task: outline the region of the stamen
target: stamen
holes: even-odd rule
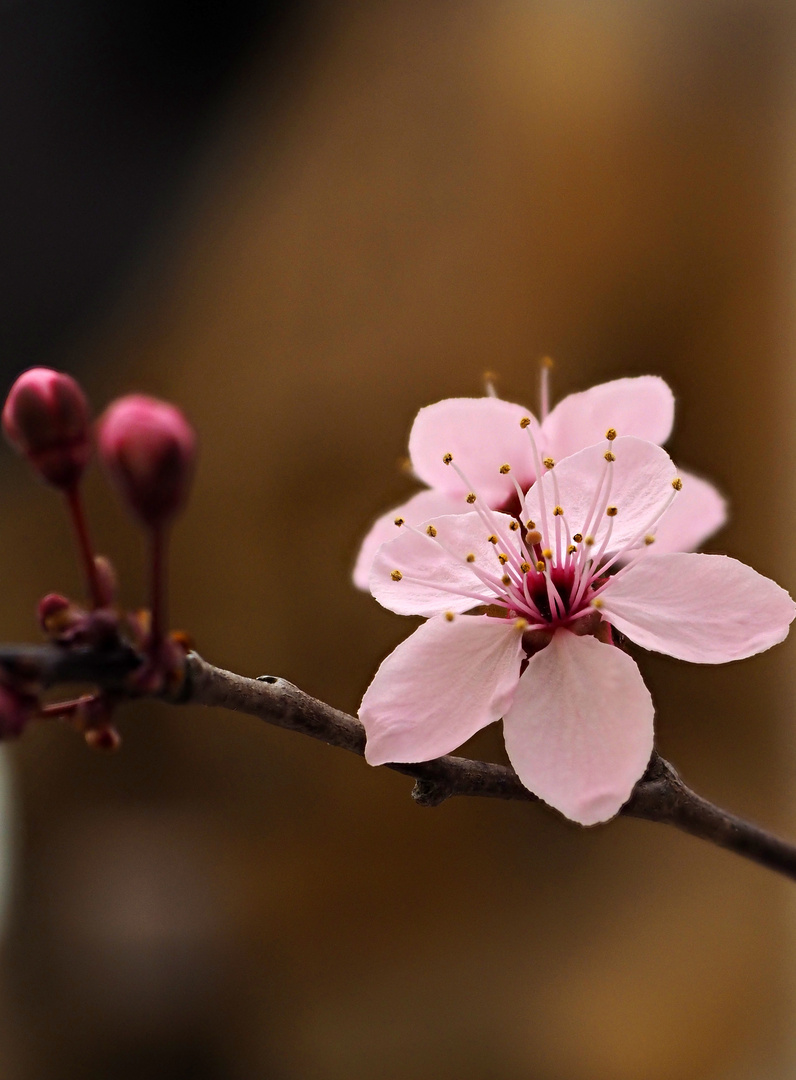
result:
[[[466,557],[466,562],[471,563],[475,562],[476,557],[474,553],[468,553]]]
[[[555,462],[552,457],[545,457],[543,460],[543,464],[546,469],[550,470],[554,468]]]
[[[543,572],[545,569],[545,561],[540,560],[535,563],[537,572]]]
[[[522,562],[520,568],[525,575],[530,571],[531,567],[528,562]]]
[[[523,618],[517,618],[514,623],[514,628],[521,632],[527,629],[529,625],[528,621]]]
[[[616,460],[615,456],[611,450],[605,452],[604,457],[606,461],[612,462]]]
[[[618,512],[618,508],[614,505],[612,505],[607,507],[605,512],[608,517],[615,517]]]
[[[504,463],[499,470],[500,474],[505,475],[511,471],[511,467],[509,463]]]
[[[509,556],[503,553],[498,553],[498,559],[501,565],[505,565],[509,560]]]
[[[549,372],[553,365],[553,360],[549,357],[544,357],[541,362],[540,381],[540,411],[543,422],[549,413]]]
[[[486,371],[483,375],[486,396],[497,397],[496,389],[494,384],[498,379],[498,375],[492,371]]]
[[[488,542],[494,545],[498,544],[498,537],[494,534],[492,534],[488,536]]]
[[[437,530],[435,526],[430,524],[426,530],[427,535],[433,538],[437,536]]]
[[[473,492],[469,492],[466,497],[466,502],[471,505],[475,503],[477,498],[476,494]]]
[[[676,478],[671,481],[672,487],[677,491],[681,490],[683,485],[681,478]]]
[[[401,572],[397,568],[391,572],[391,579],[396,582],[402,580],[403,576]]]
[[[563,508],[559,505],[557,505],[554,509],[554,516],[560,516],[564,514]]]
[[[445,453],[442,459],[444,464],[449,465],[453,462],[453,457],[451,453]]]
[[[610,441],[614,441],[617,437],[617,432],[615,428],[611,427],[606,432],[606,438]]]
[[[598,609],[603,607],[603,600],[599,597],[595,597],[591,602],[591,606]]]
[[[567,554],[571,554],[575,552],[577,550],[576,545],[572,544],[568,546],[567,550]]]
[[[534,521],[529,519],[526,523],[526,529],[530,531],[535,529],[536,525]]]
[[[509,525],[509,529],[514,532],[518,530],[520,527],[519,523],[516,519],[512,519]]]
[[[594,545],[595,541],[594,537],[590,535],[585,537],[584,542],[585,546],[590,547]]]
[[[583,541],[583,537],[581,533],[575,533],[573,536],[573,540],[577,544],[581,543]]]
[[[405,519],[401,517],[396,517],[394,520],[394,524],[398,527],[402,527],[405,523]]]
[[[520,427],[525,430],[531,423],[530,417],[525,417],[521,418],[520,423]]]
[[[511,583],[511,578],[508,574],[504,574],[501,579],[502,583],[506,586],[509,586]]]
[[[552,558],[553,554],[552,550],[550,548],[546,548],[542,550],[542,555],[544,559],[548,560]]]
[[[644,539],[645,545],[649,546],[655,542],[655,537],[649,533]]]
[[[445,619],[449,622],[450,622],[454,621],[454,617],[455,617],[453,612],[449,611],[445,613]]]

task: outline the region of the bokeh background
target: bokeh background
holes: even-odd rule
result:
[[[539,357],[554,356],[554,396],[623,374],[663,374],[679,396],[673,456],[717,482],[732,501],[732,523],[711,542],[796,591],[795,527],[796,9],[785,0],[413,0],[195,4],[187,16],[171,1],[5,0],[0,4],[0,275],[0,359],[6,386],[23,367],[42,362],[80,375],[98,408],[125,391],[144,390],[178,401],[198,426],[203,448],[193,501],[174,538],[172,622],[191,631],[206,658],[250,675],[275,673],[352,712],[379,661],[412,627],[350,586],[352,560],[370,519],[413,489],[399,465],[415,410],[440,397],[481,394],[485,369],[497,371],[502,396],[536,407]],[[583,831],[541,807],[456,801],[431,812],[414,806],[406,779],[233,713],[151,706],[124,709],[122,752],[105,758],[57,726],[32,730],[6,754],[12,803],[2,809],[7,901],[0,969],[0,1073],[5,1080],[516,1080],[786,1080],[796,1069],[796,908],[792,884],[665,827],[627,820]],[[753,660],[712,670],[645,655],[642,668],[657,701],[659,748],[703,795],[796,837],[793,641]],[[34,639],[37,596],[81,588],[60,506],[9,452],[0,457],[4,566],[0,637]],[[129,605],[142,601],[142,541],[95,472],[87,492],[99,548],[116,559]],[[501,761],[499,732],[486,731],[467,749]]]

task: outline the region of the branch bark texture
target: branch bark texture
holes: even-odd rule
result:
[[[311,697],[284,679],[272,676],[248,679],[210,665],[194,652],[187,659],[182,701],[228,708],[258,717],[266,722],[301,733],[362,756],[365,748],[365,730],[357,719]],[[620,814],[671,825],[796,880],[796,846],[712,804],[692,791],[669,763],[654,751],[650,763]],[[453,756],[445,756],[426,762],[383,766],[415,779],[413,798],[423,806],[436,806],[452,796],[463,795],[523,801],[540,801],[522,785],[512,768]]]

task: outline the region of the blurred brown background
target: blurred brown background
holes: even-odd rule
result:
[[[445,396],[480,394],[484,369],[498,370],[502,396],[536,407],[538,358],[553,355],[555,397],[610,377],[652,371],[670,380],[679,400],[673,455],[719,484],[731,499],[733,521],[713,543],[795,590],[794,521],[794,170],[796,30],[793,7],[784,2],[388,0],[379,5],[346,0],[301,7],[288,30],[255,19],[231,48],[224,75],[166,123],[157,107],[139,117],[130,161],[157,119],[164,154],[191,127],[179,164],[161,168],[146,201],[136,172],[118,167],[114,217],[95,221],[86,195],[84,232],[65,240],[50,292],[89,264],[81,243],[112,252],[85,277],[83,305],[20,326],[14,363],[44,362],[81,374],[97,406],[136,388],[178,401],[199,427],[203,453],[193,502],[174,539],[172,615],[209,659],[248,674],[277,673],[338,706],[353,711],[379,661],[410,629],[349,584],[353,558],[368,521],[412,488],[397,467],[416,408]],[[408,782],[341,753],[228,713],[135,707],[122,715],[123,750],[112,759],[90,753],[70,731],[35,729],[12,749],[14,871],[0,982],[0,1075],[9,1080],[251,1080],[398,1080],[785,1080],[796,1067],[793,886],[735,858],[661,827],[625,820],[583,831],[540,807],[458,802],[430,812],[413,806]],[[640,662],[658,704],[659,746],[703,795],[796,837],[793,641],[757,659],[712,670],[645,655]],[[9,640],[35,637],[34,602],[46,590],[79,591],[71,544],[56,503],[7,452],[0,467],[6,576],[0,633]],[[97,475],[88,492],[100,548],[117,558],[129,604],[142,598],[141,543]],[[143,223],[118,242],[125,216],[125,177]],[[489,730],[472,743],[471,752],[501,759],[500,734]]]

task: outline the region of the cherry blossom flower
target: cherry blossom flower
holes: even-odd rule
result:
[[[667,453],[655,444],[608,430],[607,439],[544,469],[529,417],[519,422],[540,478],[520,501],[519,516],[493,510],[449,451],[443,459],[467,489],[468,514],[436,516],[419,526],[405,524],[395,538],[379,547],[370,576],[371,592],[382,605],[396,612],[429,618],[382,663],[362,702],[359,714],[367,733],[366,759],[372,764],[428,760],[453,750],[482,728],[502,717],[507,755],[528,789],[570,818],[587,826],[613,817],[628,798],[650,759],[653,743],[653,703],[635,662],[620,646],[622,634],[644,647],[697,663],[722,663],[751,656],[785,639],[796,607],[784,589],[736,560],[721,555],[657,552],[656,531],[688,489]],[[506,461],[497,472],[510,479],[513,471]]]
[[[412,472],[427,488],[378,518],[361,544],[353,575],[356,586],[367,590],[370,570],[379,545],[395,537],[396,522],[414,525],[436,516],[467,512],[464,498],[469,490],[458,474],[443,465],[443,454],[449,451],[479,490],[479,496],[491,509],[512,511],[517,509],[517,484],[525,492],[538,477],[530,447],[517,423],[529,413],[525,407],[492,396],[446,399],[419,410],[409,437],[409,460]],[[668,385],[658,376],[644,376],[614,380],[568,396],[548,412],[547,366],[542,366],[541,423],[535,424],[539,453],[557,461],[603,439],[608,427],[661,445],[669,438],[673,422],[674,398]],[[726,522],[726,502],[710,483],[681,471],[686,492],[658,532],[658,550],[694,550]],[[508,460],[513,466],[512,478],[500,473],[499,466]]]

